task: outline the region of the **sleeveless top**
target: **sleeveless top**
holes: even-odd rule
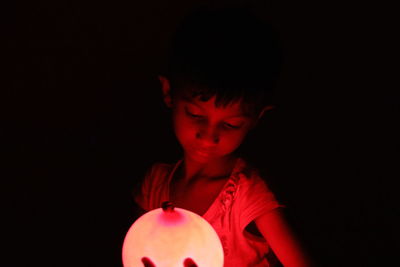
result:
[[[259,175],[257,170],[248,166],[244,159],[238,158],[231,174],[222,190],[202,217],[210,223],[217,233],[221,241],[224,251],[224,267],[265,266],[274,266],[277,261],[264,238],[257,236],[251,234],[245,230],[246,226],[260,216],[274,209],[284,206],[277,201],[274,195],[269,189],[266,183]],[[144,210],[148,211],[161,207],[161,203],[169,200],[169,186],[172,178],[175,172],[182,162],[180,159],[176,164],[155,163],[147,173],[143,182],[140,195],[136,197],[136,201]]]

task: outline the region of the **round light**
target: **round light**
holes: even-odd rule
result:
[[[164,267],[204,266],[211,267],[223,267],[223,251],[221,243],[217,234],[210,224],[200,216],[187,210],[179,208],[175,208],[169,204],[162,207],[148,212],[135,221],[126,234],[122,251],[122,259],[124,267],[145,267],[149,266]]]

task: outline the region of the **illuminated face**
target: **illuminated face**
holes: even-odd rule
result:
[[[242,109],[240,102],[236,102],[224,107],[215,107],[215,96],[206,101],[202,101],[198,98],[193,98],[178,96],[173,99],[171,106],[173,110],[173,123],[176,136],[182,147],[186,157],[198,162],[203,163],[229,155],[239,147],[248,132],[254,125],[256,117],[245,114]]]

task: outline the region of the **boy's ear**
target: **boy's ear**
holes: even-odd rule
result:
[[[158,78],[161,84],[163,96],[163,99],[166,105],[171,108],[172,106],[172,99],[170,91],[170,85],[169,81],[165,76],[159,75]]]
[[[258,121],[262,118],[265,113],[265,112],[270,110],[275,109],[275,106],[272,105],[268,105],[264,107],[259,114],[257,118],[257,122]]]
[[[256,127],[259,121],[263,116],[265,113],[266,112],[270,110],[275,109],[275,106],[271,105],[268,105],[264,107],[260,112],[257,117],[255,122],[253,126],[254,129],[255,125]]]

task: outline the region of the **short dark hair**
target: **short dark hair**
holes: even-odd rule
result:
[[[216,105],[221,106],[240,100],[255,112],[267,104],[273,104],[274,90],[280,71],[282,56],[280,41],[278,34],[270,25],[253,16],[249,10],[236,8],[212,9],[203,7],[195,11],[183,20],[173,37],[169,60],[168,69],[166,74],[171,84],[171,91],[173,95],[182,91],[190,93],[192,97],[200,97],[201,100],[206,101],[213,96],[216,96]]]

